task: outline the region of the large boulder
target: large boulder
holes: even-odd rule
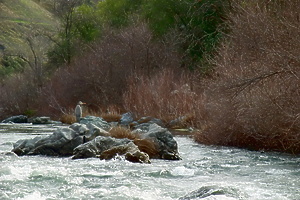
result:
[[[118,155],[124,155],[125,159],[134,162],[149,163],[149,157],[157,159],[180,160],[177,143],[172,134],[165,128],[163,128],[155,123],[143,123],[138,125],[134,131],[139,137],[133,140],[127,138],[119,139],[111,137],[108,131],[111,126],[101,118],[89,116],[81,119],[80,123],[76,123],[64,128],[59,128],[51,135],[43,137],[39,136],[32,139],[22,140],[15,143],[12,151],[18,155],[36,155],[59,156],[73,156],[73,159],[96,157],[104,159],[110,159]]]
[[[151,124],[148,126],[148,130],[149,131],[145,132],[145,126],[141,132],[141,138],[144,139],[151,139],[155,143],[158,148],[159,156],[158,158],[162,159],[171,160],[179,160],[181,159],[178,152],[178,146],[176,141],[171,133],[166,128],[162,128],[162,127],[154,123],[155,124]]]
[[[99,136],[94,139],[75,148],[74,150],[74,154],[73,159],[80,159],[85,158],[96,157],[102,159],[107,159],[105,160],[111,159],[117,156],[117,155],[121,156],[123,155],[125,159],[131,162],[147,163],[151,163],[148,154],[145,153],[140,151],[136,145],[129,139],[125,138],[124,139],[120,139],[109,137],[103,136]]]
[[[94,139],[81,145],[80,145],[74,149],[74,154],[73,159],[87,158],[94,157],[98,157],[106,150],[110,149],[115,146],[118,146],[126,144],[130,142],[131,142],[131,140],[126,138],[122,139],[113,138],[111,137],[99,136]]]
[[[71,130],[72,129],[76,132],[81,133],[79,134],[84,135],[85,141],[84,143],[92,140],[98,136],[109,136],[109,132],[103,129],[98,127],[95,125],[91,123],[86,124],[88,125],[83,124],[75,123],[71,125],[70,126]]]
[[[28,117],[24,115],[19,115],[17,116],[13,116],[3,120],[1,123],[28,123]]]
[[[73,155],[73,149],[79,145],[83,143],[83,135],[77,132],[70,128],[58,128],[52,135],[45,137],[38,136],[32,139],[22,140],[15,143],[12,151],[18,155],[37,155],[58,156],[69,156]]]
[[[102,118],[93,116],[87,116],[85,117],[80,119],[80,124],[84,124],[88,126],[91,124],[92,124],[98,127],[99,128],[100,128],[107,131],[111,128],[108,122],[104,121]]]
[[[87,125],[84,124],[74,123],[68,127],[70,128],[81,135],[87,135],[89,132],[89,128],[88,130]]]
[[[150,160],[149,155],[146,153],[139,150],[138,146],[136,146],[133,142],[129,142],[129,143],[122,145],[115,146],[109,149],[102,152],[100,156],[100,159],[107,159],[105,160],[111,159],[117,156],[118,155],[122,156],[123,154],[125,159],[131,162],[138,163],[151,163]]]

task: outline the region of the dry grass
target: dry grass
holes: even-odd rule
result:
[[[120,106],[115,105],[111,105],[107,107],[106,111],[101,113],[100,116],[101,117],[106,121],[109,122],[116,122],[120,121],[121,117],[122,117],[121,115],[121,111],[122,109],[118,107]]]
[[[135,134],[132,133],[130,129],[124,127],[118,126],[117,127],[113,127],[109,132],[110,136],[116,138],[122,139],[123,138],[127,138],[131,140],[133,140],[134,144],[138,146],[139,150],[148,154],[150,158],[158,158],[159,156],[158,148],[156,144],[150,139],[140,139],[139,135]]]
[[[131,130],[125,127],[119,126],[115,126],[117,127],[112,127],[110,131],[109,132],[110,136],[116,138],[127,138],[133,140],[137,138],[139,138],[138,135],[132,133]]]
[[[103,113],[100,115],[105,121],[110,122],[116,122],[120,121],[121,117],[121,114],[119,113],[109,112],[111,113]]]
[[[64,114],[60,117],[60,121],[63,123],[68,124],[72,124],[76,122],[76,119],[74,114]]]

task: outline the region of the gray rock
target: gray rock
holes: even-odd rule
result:
[[[87,125],[83,124],[75,123],[69,126],[69,128],[70,128],[81,135],[87,135],[89,132],[89,128],[88,130]]]
[[[102,118],[93,116],[88,116],[80,119],[80,124],[84,124],[88,126],[89,124],[93,124],[98,127],[107,131],[111,128],[110,127],[109,123],[103,120]]]
[[[32,139],[25,140],[21,140],[15,143],[12,151],[18,155],[36,155],[59,156],[71,156],[73,153],[73,149],[83,143],[83,136],[76,132],[70,128],[58,128],[52,135],[45,137],[36,137]]]
[[[134,128],[133,131],[135,133],[141,134],[146,133],[149,131],[149,126],[150,128],[151,123],[141,123],[143,124],[139,124],[133,127]]]
[[[111,137],[99,136],[94,139],[93,140],[78,146],[74,150],[74,154],[73,159],[87,158],[94,157],[99,157],[103,152],[112,148],[113,147],[123,145],[128,143],[132,141],[131,140],[126,138],[122,139],[113,138]]]
[[[28,139],[20,140],[13,144],[13,148],[12,152],[13,152],[20,156],[28,154],[30,150],[31,150],[35,147],[37,142],[44,139],[45,137],[41,136],[37,136],[37,137],[30,139]]]
[[[152,118],[148,123],[154,124],[152,123],[154,123],[162,127],[165,127],[165,125],[162,120],[156,118]]]
[[[141,138],[144,139],[150,138],[151,139],[156,143],[159,148],[159,158],[169,160],[179,160],[181,159],[178,152],[178,148],[177,143],[172,134],[165,128],[163,128],[156,124],[150,124],[148,132],[145,133],[141,135]]]
[[[134,121],[133,113],[129,112],[128,113],[122,114],[120,121],[120,124],[123,125],[127,126]]]
[[[148,116],[147,117],[143,117],[138,120],[137,122],[140,124],[146,123],[151,124],[155,123],[156,124],[162,127],[163,127],[165,126],[162,120],[158,119],[159,118],[155,118]]]
[[[108,130],[110,126],[103,119],[96,117],[86,117],[81,120],[82,123],[75,123],[66,128],[58,128],[52,135],[46,136],[40,136],[30,139],[17,141],[12,151],[18,155],[36,155],[59,156],[73,156],[73,159],[87,158],[94,157],[99,157],[105,159],[114,157],[117,155],[122,155],[129,161],[134,162],[149,163],[149,156],[152,151],[156,153],[150,157],[154,158],[172,160],[180,160],[177,143],[170,132],[165,128],[163,128],[155,123],[145,123],[138,125],[138,127],[135,131],[141,138],[151,142],[139,141],[141,142],[136,144],[143,146],[142,150],[146,152],[141,152],[138,147],[134,144],[132,140],[126,138],[122,139],[112,138],[106,130]],[[153,144],[153,147],[148,146]]]
[[[244,199],[238,190],[231,188],[227,187],[211,186],[204,186],[188,194],[183,197],[179,198],[179,200],[192,200],[205,199],[208,197],[216,197],[212,199],[217,199],[216,195],[217,196],[228,199]],[[217,198],[220,199],[222,198]]]
[[[151,163],[150,160],[149,155],[146,153],[139,150],[138,146],[136,146],[133,142],[129,142],[129,143],[122,145],[115,146],[109,149],[102,152],[100,156],[100,159],[111,159],[117,156],[118,155],[124,155],[126,160],[137,163]]]
[[[71,130],[72,129],[79,134],[84,136],[84,141],[83,143],[87,142],[92,140],[98,136],[109,136],[109,133],[103,129],[98,127],[95,125],[90,123],[86,125],[84,124],[75,123],[70,126]]]
[[[37,124],[49,124],[53,123],[51,119],[49,118],[51,117],[47,117],[43,116],[44,117],[33,117],[28,119],[28,123]]]
[[[28,123],[28,117],[24,115],[19,115],[17,116],[13,116],[6,119],[1,122],[4,123],[12,123],[10,122],[15,123]]]

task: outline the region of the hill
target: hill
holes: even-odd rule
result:
[[[30,51],[28,43],[28,38],[36,37],[38,35],[42,36],[49,34],[56,31],[59,23],[56,17],[50,12],[36,2],[32,0],[0,0],[0,59],[4,55],[21,55],[26,57]],[[39,44],[46,47],[50,42],[46,40],[42,40]]]

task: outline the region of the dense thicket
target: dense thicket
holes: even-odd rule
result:
[[[144,116],[148,115],[161,118],[167,122],[175,118],[180,118],[179,127],[195,126],[197,130],[194,138],[201,143],[236,146],[256,149],[284,151],[294,153],[300,153],[299,137],[300,129],[299,113],[300,97],[299,61],[300,42],[298,38],[300,31],[298,8],[300,4],[299,0],[250,1],[193,0],[171,1],[143,0],[67,1],[71,4],[65,4],[63,0],[52,0],[57,3],[55,9],[60,12],[62,28],[53,40],[55,44],[48,54],[49,62],[43,66],[43,80],[36,80],[36,74],[26,72],[9,77],[1,86],[1,116],[24,113],[50,115],[58,118],[63,115],[70,113],[78,100],[87,101],[89,110],[101,112],[113,107],[123,111],[132,111],[137,116]]]
[[[230,18],[231,33],[220,50],[213,76],[215,79],[208,82],[204,94],[207,98],[204,108],[206,115],[202,122],[203,130],[196,134],[196,139],[201,142],[206,142],[212,144],[229,145],[265,150],[277,150],[300,154],[299,138],[300,122],[299,116],[300,112],[300,60],[299,56],[300,42],[297,37],[300,33],[299,13],[297,9],[300,5],[300,1],[277,1],[267,2],[255,1],[247,4],[237,4]]]

